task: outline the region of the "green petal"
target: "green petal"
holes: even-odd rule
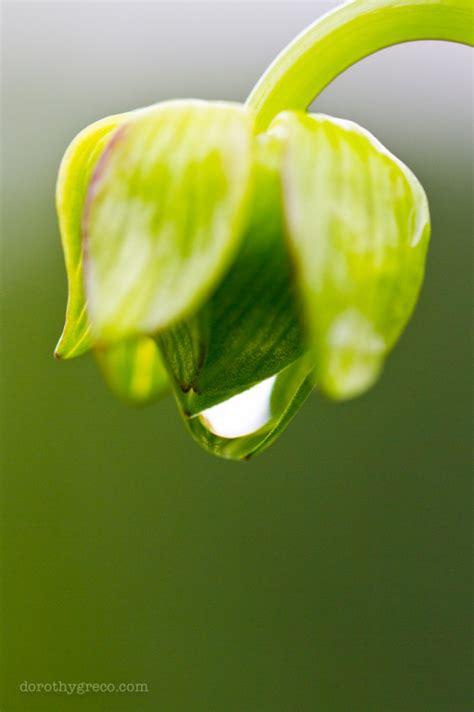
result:
[[[86,307],[83,273],[82,225],[83,210],[90,179],[97,162],[113,131],[126,120],[127,114],[122,114],[105,118],[92,124],[78,134],[68,147],[60,166],[56,191],[56,202],[59,224],[68,280],[68,299],[64,329],[55,351],[55,357],[66,359],[81,355],[92,346],[92,337]]]
[[[195,385],[206,359],[209,340],[210,309],[207,305],[193,316],[164,331],[157,334],[156,338],[165,362],[168,367],[177,397],[182,400],[187,412],[191,412],[190,399],[196,394]]]
[[[84,286],[83,264],[82,219],[86,195],[92,173],[114,130],[127,120],[129,113],[105,118],[84,129],[73,141],[68,148],[61,163],[57,185],[57,208],[62,242],[65,258],[69,290],[65,326],[55,352],[57,358],[69,359],[81,355],[94,346],[88,317]],[[156,345],[150,339],[143,337],[105,348],[96,354],[100,367],[111,389],[122,398],[135,403],[144,403],[157,399],[168,386],[168,377]]]
[[[168,375],[155,341],[149,337],[140,337],[140,338],[122,342],[110,346],[104,349],[97,349],[95,353],[99,365],[106,381],[112,391],[122,399],[135,404],[144,404],[155,400],[165,393],[169,387]]]
[[[95,336],[99,342],[111,342],[136,334],[151,334],[195,311],[207,298],[229,265],[238,247],[247,218],[247,204],[250,187],[252,140],[252,121],[250,112],[241,105],[192,101],[177,101],[160,104],[134,117],[116,133],[98,164],[89,189],[85,214],[86,248],[86,288],[89,304],[89,314]]]
[[[251,217],[236,260],[207,305],[196,316],[160,334],[159,343],[173,373],[183,407],[188,413],[193,414],[227,399],[281,371],[302,354],[301,330],[297,315],[283,235],[283,217],[281,207],[281,143],[270,137],[259,136],[255,146],[254,189],[250,206]]]
[[[415,176],[368,132],[353,123],[324,116],[285,112],[272,123],[270,132],[283,138],[287,143],[284,177],[285,188],[284,199],[288,230],[288,239],[314,359],[317,384],[330,396],[337,399],[355,396],[369,388],[378,377],[385,357],[400,335],[414,308],[424,274],[425,257],[429,236],[429,215],[426,197]]]

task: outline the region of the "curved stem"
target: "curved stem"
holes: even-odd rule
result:
[[[404,42],[419,40],[444,40],[473,45],[474,6],[471,0],[354,0],[337,8],[319,19],[302,33],[280,53],[259,81],[246,102],[257,112],[257,130],[262,132],[280,111],[294,109],[304,110],[333,79],[359,60],[381,49]]]

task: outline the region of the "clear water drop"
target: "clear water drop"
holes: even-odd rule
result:
[[[261,428],[272,418],[271,405],[271,398],[273,389],[277,376],[275,375],[232,397],[225,401],[205,410],[198,416],[205,427],[214,434],[222,438],[236,438],[252,434]]]

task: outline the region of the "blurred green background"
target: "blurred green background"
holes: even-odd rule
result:
[[[252,463],[236,464],[210,458],[188,438],[171,398],[144,411],[129,409],[109,395],[91,358],[57,364],[51,357],[65,314],[66,284],[54,208],[54,186],[58,163],[69,140],[86,124],[102,116],[167,98],[191,96],[242,100],[275,54],[298,32],[333,4],[285,2],[243,3],[3,3],[2,150],[3,195],[1,271],[1,557],[2,563],[1,712],[127,711],[202,712],[467,712],[472,708],[469,669],[470,553],[472,209],[471,136],[472,67],[468,48],[438,43],[419,43],[389,49],[349,70],[318,99],[317,110],[353,119],[369,129],[416,172],[429,196],[434,227],[426,281],[417,312],[374,390],[358,401],[335,406],[314,394],[280,441]],[[21,682],[146,682],[149,694],[21,694]]]

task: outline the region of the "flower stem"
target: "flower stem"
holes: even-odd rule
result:
[[[280,53],[256,85],[246,101],[257,113],[257,131],[264,131],[275,116],[283,110],[305,110],[327,85],[348,68],[363,58],[381,49],[404,42],[420,40],[444,40],[474,45],[474,5],[471,0],[354,0],[339,7],[320,18],[303,32]]]

